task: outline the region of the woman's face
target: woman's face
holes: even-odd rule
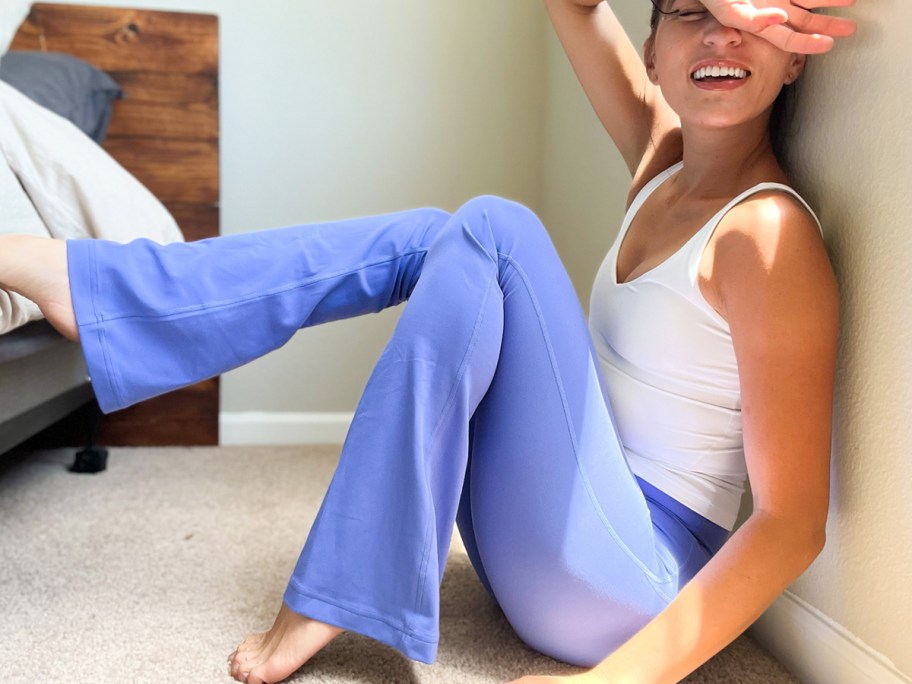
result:
[[[660,16],[653,40],[646,41],[645,59],[650,81],[659,85],[666,100],[684,122],[705,127],[730,127],[767,115],[784,84],[793,83],[805,64],[805,56],[784,52],[758,36],[721,25],[699,0],[664,0],[662,9],[679,13]],[[711,76],[713,67],[718,68],[717,76]]]

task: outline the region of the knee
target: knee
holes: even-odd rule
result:
[[[423,207],[421,210],[421,216],[429,223],[445,223],[451,218],[452,214],[438,207]]]
[[[454,215],[463,219],[462,223],[470,229],[489,231],[499,252],[509,253],[518,242],[526,243],[540,241],[550,245],[551,241],[544,224],[532,210],[518,202],[494,195],[482,195],[471,199],[460,207]]]
[[[508,226],[515,226],[529,231],[531,225],[544,229],[543,224],[536,214],[526,206],[513,200],[494,195],[481,195],[471,199],[461,206],[457,213],[479,216],[487,216],[491,222]]]
[[[423,207],[419,209],[409,210],[413,217],[418,224],[425,227],[425,234],[422,243],[429,246],[448,223],[452,216],[452,214],[440,208],[434,207]]]

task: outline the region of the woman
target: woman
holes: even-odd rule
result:
[[[545,654],[592,669],[570,678],[528,677],[520,681],[674,682],[691,672],[740,634],[813,559],[823,546],[828,501],[829,443],[837,326],[837,291],[815,218],[787,182],[770,145],[768,122],[778,91],[800,75],[805,58],[781,49],[828,50],[832,36],[851,34],[851,22],[810,15],[801,7],[849,5],[847,0],[760,2],[661,0],[642,64],[605,2],[545,0],[551,18],[589,97],[633,174],[628,215],[595,283],[590,330],[541,222],[521,205],[494,197],[474,198],[455,213],[426,209],[172,245],[5,238],[0,248],[2,285],[34,300],[57,329],[82,344],[100,406],[107,412],[235,367],[284,343],[297,329],[409,301],[360,401],[334,476],[270,631],[246,639],[228,659],[237,680],[257,684],[284,679],[345,628],[367,634],[427,663],[436,657],[439,585],[455,520],[480,579],[524,642]],[[744,474],[750,474],[755,504],[751,517],[729,540]],[[758,34],[720,24],[715,15]]]

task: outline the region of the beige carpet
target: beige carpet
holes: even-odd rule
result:
[[[71,450],[12,454],[0,457],[0,637],[3,683],[76,683],[231,682],[224,664],[227,656],[249,631],[268,629],[280,603],[282,592],[333,471],[338,446],[302,448],[115,449],[111,453],[108,471],[97,475],[72,475],[64,467],[73,459]],[[474,575],[457,534],[442,584],[441,644],[435,665],[415,664],[391,648],[356,634],[344,633],[288,681],[336,683],[497,683],[530,673],[567,674],[580,671],[529,650],[518,639]],[[798,682],[745,635],[685,681],[693,683],[784,684]]]

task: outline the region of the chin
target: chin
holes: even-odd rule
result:
[[[768,118],[765,112],[723,111],[717,109],[712,111],[704,111],[679,114],[683,128],[723,130],[743,127],[749,125],[766,126]]]
[[[741,127],[750,121],[750,118],[719,115],[710,115],[686,119],[682,119],[682,125],[688,125],[693,128],[715,129],[720,130]]]
[[[722,130],[740,127],[754,123],[765,126],[773,105],[773,100],[766,105],[758,102],[756,97],[742,98],[737,102],[734,97],[725,98],[732,93],[724,94],[718,99],[710,100],[699,97],[695,99],[689,95],[675,97],[680,93],[666,95],[666,100],[681,120],[682,127],[712,129]]]

